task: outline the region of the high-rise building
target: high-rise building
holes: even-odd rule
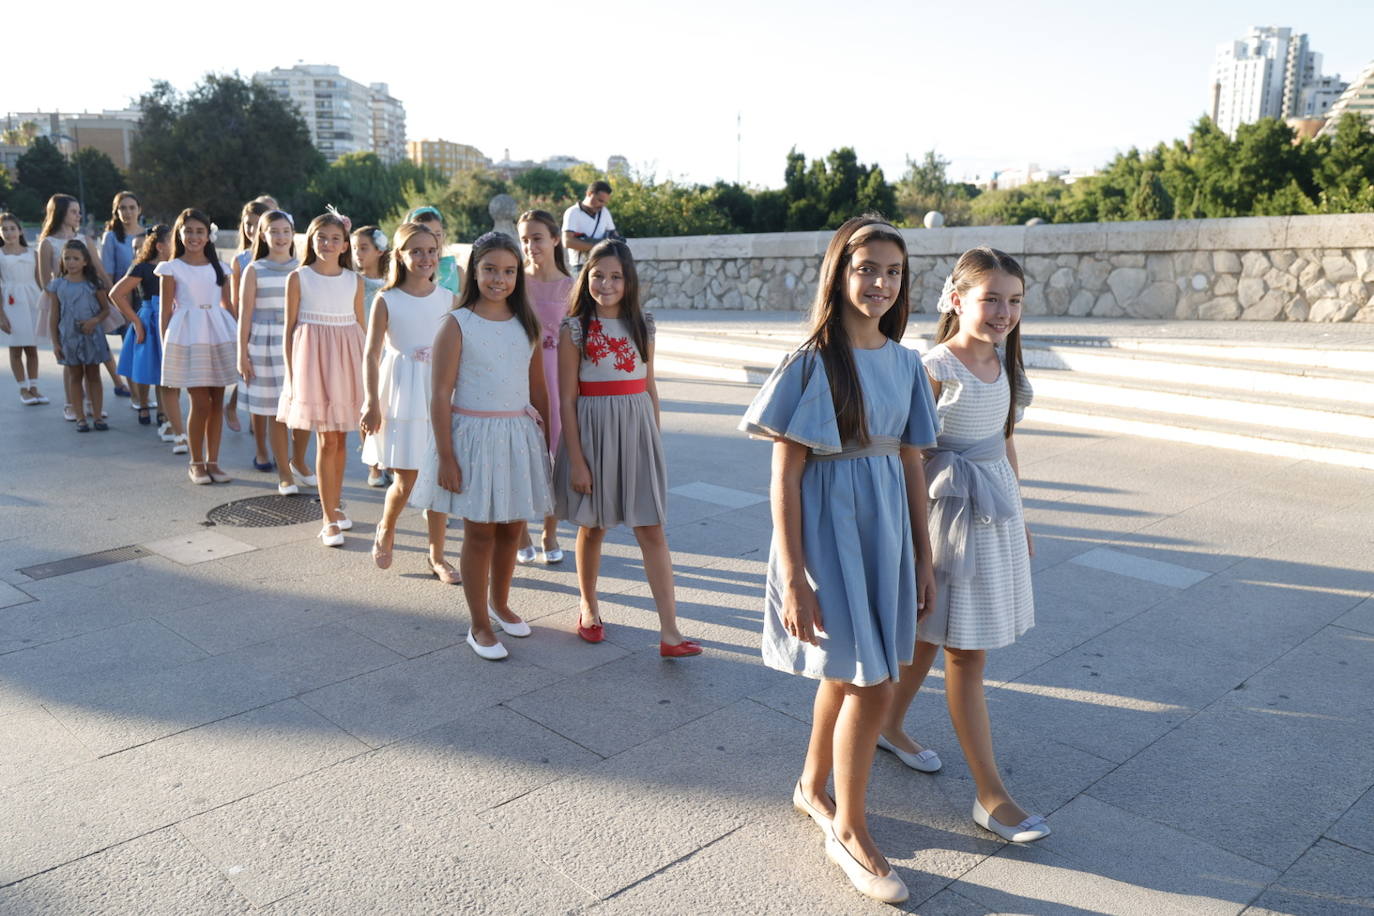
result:
[[[1218,47],[1214,66],[1209,110],[1212,118],[1224,132],[1234,135],[1239,125],[1270,117],[1282,119],[1319,117],[1344,87],[1337,77],[1326,77],[1321,74],[1321,55],[1310,48],[1307,34],[1296,34],[1288,27],[1253,27],[1243,39],[1224,43]]]
[[[1374,125],[1374,61],[1371,61],[1344,90],[1324,114],[1327,120],[1320,134],[1333,134],[1342,115],[1348,112],[1359,114]]]
[[[441,139],[424,139],[407,142],[406,147],[410,160],[420,166],[426,166],[434,168],[446,178],[450,178],[459,171],[488,167],[491,161],[476,147]]]
[[[356,152],[374,152],[386,162],[398,161],[405,156],[405,116],[403,104],[390,96],[386,84],[378,83],[368,86],[342,76],[337,66],[299,64],[289,68],[279,68],[254,74],[253,80],[266,86],[297,107],[308,125],[314,145],[331,162],[346,154]]]

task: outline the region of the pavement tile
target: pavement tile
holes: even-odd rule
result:
[[[10,786],[32,778],[42,776],[94,760],[96,755],[45,709],[38,705],[0,716],[0,787]]]
[[[252,911],[249,902],[184,838],[171,826],[100,851],[56,870],[40,874],[0,889],[0,911],[15,914],[83,914],[87,916],[100,916],[138,912],[142,916],[214,916]]]
[[[13,585],[6,583],[0,583],[0,610],[36,600],[29,593]],[[0,614],[0,622],[4,621],[4,616]]]
[[[1322,839],[1315,844],[1292,866],[1245,912],[1247,916],[1266,914],[1301,914],[1305,916],[1354,916],[1374,911],[1374,854]]]
[[[1349,846],[1355,847],[1374,855],[1374,789],[1370,789],[1326,833],[1326,837]]]
[[[1374,597],[1364,601],[1336,620],[1333,624],[1374,635]]]
[[[162,539],[144,544],[147,549],[183,565],[192,565],[255,550],[254,546],[214,530],[203,529],[185,534]]]

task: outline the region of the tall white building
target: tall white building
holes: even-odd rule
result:
[[[1334,134],[1338,123],[1342,115],[1347,112],[1358,114],[1370,121],[1374,127],[1374,61],[1370,62],[1348,86],[1326,113],[1327,120],[1320,133],[1324,135]]]
[[[1233,135],[1239,125],[1270,117],[1282,119],[1320,116],[1346,86],[1336,78],[1321,75],[1321,55],[1310,48],[1306,34],[1296,34],[1288,27],[1253,27],[1244,38],[1219,45],[1214,63],[1209,110],[1213,119],[1224,132]]]
[[[315,147],[331,162],[346,154],[356,152],[374,152],[386,162],[392,163],[406,157],[404,104],[389,95],[387,83],[364,85],[341,75],[337,66],[299,64],[289,68],[279,68],[255,74],[253,78],[297,106],[309,127]]]

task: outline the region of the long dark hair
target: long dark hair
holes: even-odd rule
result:
[[[9,211],[0,212],[0,224],[6,221],[13,222],[19,229],[19,242],[20,246],[26,248],[28,247],[23,225],[17,215]]]
[[[405,222],[397,229],[392,244],[392,253],[388,266],[388,273],[381,290],[386,291],[397,287],[406,282],[409,271],[401,255],[407,243],[416,236],[422,234],[430,235],[438,248],[438,239],[429,226],[423,223]],[[436,261],[436,273],[430,275],[429,279],[433,282],[437,273],[437,258]]]
[[[185,254],[185,247],[181,237],[181,231],[187,222],[194,221],[202,223],[207,229],[208,237],[204,252],[215,272],[217,285],[222,287],[226,281],[226,274],[217,253],[214,242],[215,233],[211,228],[213,223],[205,213],[195,208],[186,208],[179,214],[173,227],[173,260],[180,258]]]
[[[124,190],[117,193],[113,199],[111,218],[106,226],[106,230],[112,232],[120,243],[124,242],[126,237],[124,225],[119,213],[119,207],[123,200],[131,199],[140,204],[141,211],[141,203],[131,191]]]
[[[318,258],[314,249],[314,237],[327,226],[336,226],[341,230],[345,243],[339,257],[340,267],[345,270],[352,270],[352,263],[351,248],[348,242],[350,235],[349,226],[338,216],[327,212],[318,216],[313,219],[306,230],[304,242],[304,250],[301,257],[301,266],[308,266],[314,263]]]
[[[590,278],[593,267],[602,259],[615,258],[619,260],[624,276],[624,293],[620,304],[621,312],[620,318],[626,323],[641,360],[649,359],[648,329],[640,301],[638,276],[630,248],[623,240],[607,239],[598,243],[591,249],[570,293],[569,315],[578,319],[581,326],[584,352],[589,335],[591,321],[596,318],[596,303],[590,292]]]
[[[255,261],[268,257],[271,247],[267,234],[271,223],[279,219],[287,222],[292,225],[293,233],[289,254],[295,258],[294,235],[294,226],[290,215],[281,210],[269,209],[262,213],[259,218],[252,250],[251,261]]]
[[[540,324],[529,303],[525,285],[525,276],[522,268],[523,258],[519,244],[510,236],[501,232],[488,232],[477,239],[470,252],[465,276],[468,282],[463,287],[458,308],[470,308],[481,299],[480,286],[476,270],[483,257],[494,251],[503,250],[513,255],[517,266],[515,288],[507,299],[508,306],[525,331],[530,343],[536,342],[540,333]]]
[[[374,224],[369,224],[353,229],[350,238],[366,237],[379,251],[379,270],[384,278],[388,275],[391,252],[380,248],[376,241],[376,235],[381,233],[380,227]],[[361,265],[357,265],[355,269],[361,273]]]
[[[238,251],[246,251],[254,248],[254,238],[250,237],[250,231],[257,229],[261,215],[272,209],[266,204],[256,199],[246,203],[242,208],[240,222],[238,230]]]
[[[959,258],[950,278],[956,292],[962,297],[985,280],[989,274],[1000,271],[1021,280],[1024,293],[1025,276],[1021,265],[1009,254],[986,245],[965,251]],[[1004,425],[1004,436],[1011,437],[1014,428],[1018,393],[1025,377],[1021,345],[1021,329],[1019,320],[1008,334],[1003,350],[1003,374],[1007,381],[1010,394],[1008,412]],[[942,343],[954,337],[959,330],[960,316],[955,310],[941,313],[936,333],[936,343]]]
[[[62,226],[69,208],[74,205],[80,206],[76,198],[66,194],[59,193],[51,196],[47,202],[44,219],[39,236],[40,243],[55,232]]]
[[[561,226],[550,213],[544,210],[535,209],[523,212],[517,220],[517,230],[520,223],[537,222],[543,225],[548,231],[555,246],[554,253],[554,259],[555,265],[560,272],[566,276],[571,276],[566,264],[565,252],[561,237]]]
[[[104,289],[104,285],[96,269],[91,255],[84,243],[76,239],[65,241],[62,250],[65,256],[66,250],[79,251],[85,260],[82,272],[83,279],[91,285],[97,291]],[[65,262],[62,268],[62,277],[66,275]]]
[[[845,290],[846,272],[855,251],[864,245],[876,241],[893,242],[902,252],[903,271],[896,300],[879,321],[878,328],[890,340],[900,341],[905,332],[909,313],[909,270],[905,240],[895,228],[879,215],[871,213],[849,219],[838,229],[828,245],[820,270],[816,295],[811,309],[809,334],[801,348],[819,355],[828,377],[841,442],[864,445],[869,442],[864,396],[849,337],[843,322],[844,309],[849,307]]]
[[[134,260],[134,264],[149,262],[156,260],[158,253],[158,247],[172,230],[167,224],[158,223],[146,231],[144,239]]]

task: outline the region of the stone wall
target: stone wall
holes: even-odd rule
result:
[[[1140,222],[902,230],[909,248],[913,311],[933,311],[942,285],[961,251],[984,243],[1016,255],[1027,272],[1026,314],[1170,319],[1332,321],[1374,321],[1374,214],[1327,216],[1265,217],[1218,220]],[[821,258],[831,232],[632,239],[647,308],[803,310],[810,305]]]

